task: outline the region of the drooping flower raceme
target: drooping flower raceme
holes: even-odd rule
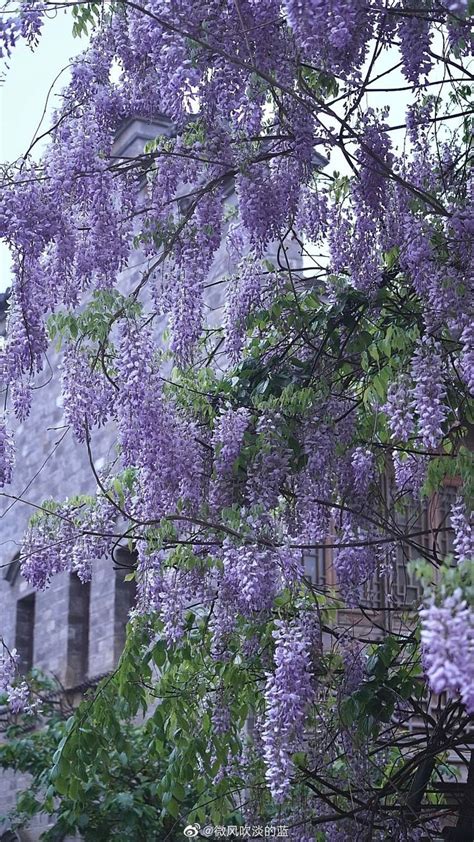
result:
[[[365,497],[374,478],[374,457],[370,450],[359,447],[354,452],[352,456],[353,481],[355,492],[363,498]]]
[[[343,597],[349,605],[354,606],[360,601],[364,584],[375,574],[377,566],[377,556],[373,538],[370,532],[356,527],[351,518],[346,518],[339,535],[339,542],[341,546],[335,551],[334,560],[334,566],[340,591]]]
[[[386,404],[382,407],[387,416],[387,422],[393,439],[398,439],[403,442],[407,442],[413,431],[414,426],[413,414],[411,408],[409,384],[406,378],[401,378],[397,381],[391,383],[388,389]]]
[[[446,417],[447,411],[444,401],[446,390],[444,380],[443,366],[439,346],[432,340],[423,338],[417,346],[412,362],[412,374],[414,385],[412,392],[413,398],[413,407],[418,417],[418,425],[423,444],[428,448],[437,448],[443,433],[442,427]]]
[[[471,393],[474,395],[474,322],[471,322],[463,331],[461,338],[463,345],[461,360],[461,370],[466,383]]]
[[[238,276],[233,278],[229,281],[229,289],[226,301],[225,316],[225,348],[232,361],[237,361],[240,357],[245,335],[247,318],[251,312],[261,301],[263,281],[263,268],[253,254],[240,263],[241,270]]]
[[[212,442],[215,451],[214,468],[214,478],[211,486],[210,497],[211,504],[221,507],[231,504],[232,498],[232,488],[234,464],[239,454],[242,445],[244,434],[249,422],[249,411],[243,408],[236,410],[229,408],[222,413],[216,420],[213,433]]]
[[[13,438],[7,426],[5,417],[0,418],[0,489],[11,482],[15,454]]]
[[[403,459],[399,451],[394,451],[392,455],[395,484],[398,491],[402,494],[411,494],[414,499],[417,499],[422,486],[426,478],[427,465],[428,459],[422,455],[414,454],[407,454]]]
[[[439,606],[434,601],[420,611],[421,621],[421,637],[425,670],[431,687],[435,693],[439,694],[445,691],[451,694],[459,694],[469,713],[474,713],[474,612],[463,597],[462,589],[458,588],[453,594],[444,598]]]
[[[30,696],[29,688],[26,682],[17,680],[19,660],[19,656],[16,649],[9,652],[2,642],[2,653],[0,657],[0,694],[5,693],[7,698],[7,702],[10,712],[16,714],[23,712],[28,709]]]
[[[458,497],[451,509],[451,525],[454,531],[453,545],[455,558],[459,564],[468,561],[474,562],[474,531],[471,519],[467,510],[466,502],[460,497]]]
[[[303,727],[309,705],[314,697],[314,688],[312,675],[312,657],[316,647],[316,624],[313,616],[303,614],[293,621],[276,621],[273,635],[275,642],[274,671],[267,674],[265,693],[266,712],[263,733],[264,758],[266,767],[266,779],[273,797],[278,802],[283,801],[288,793],[294,766],[291,757],[303,735]]]

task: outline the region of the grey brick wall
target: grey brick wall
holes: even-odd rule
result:
[[[35,507],[48,498],[62,500],[74,494],[95,494],[95,482],[85,447],[78,444],[65,426],[61,401],[57,354],[52,347],[48,354],[48,364],[38,378],[30,417],[16,428],[16,463],[13,484],[4,490],[10,497],[0,496],[0,634],[10,649],[31,636],[33,665],[58,677],[66,688],[72,688],[88,679],[93,680],[114,668],[122,649],[125,637],[125,624],[133,593],[133,584],[123,582],[126,571],[115,571],[112,559],[106,558],[94,561],[91,586],[84,588],[72,574],[63,573],[53,578],[47,589],[36,593],[21,576],[15,558],[19,552],[22,536]],[[162,131],[170,132],[170,122],[165,120],[154,125],[136,119],[125,124],[117,140],[117,154],[135,154],[141,151],[145,142]],[[14,804],[16,791],[28,785],[27,776],[0,773],[0,814],[4,813]],[[94,462],[98,470],[104,465],[114,441],[114,431],[110,426],[96,432],[93,439]],[[122,290],[132,288],[144,263],[138,254],[122,277]],[[36,840],[47,825],[41,820],[22,832],[22,838]],[[29,630],[27,612],[21,610],[27,597],[34,599],[34,625]]]

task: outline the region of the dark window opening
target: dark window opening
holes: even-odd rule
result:
[[[313,551],[304,552],[304,566],[305,574],[313,584],[319,587],[323,587],[326,585],[327,569],[326,549],[321,547]]]
[[[18,552],[7,567],[4,574],[4,578],[12,587],[16,582],[20,573],[20,553]]]
[[[137,553],[120,546],[115,552],[114,556],[117,566],[115,573],[114,621],[114,652],[116,660],[118,660],[124,648],[126,637],[126,626],[129,618],[129,614],[135,603],[136,593],[136,585],[135,580],[127,581],[125,577],[136,569]]]
[[[17,650],[19,658],[19,668],[22,674],[29,672],[33,665],[34,635],[35,609],[35,595],[32,594],[17,601],[15,646]]]
[[[88,672],[89,648],[90,582],[83,583],[76,574],[72,574],[70,578],[69,593],[68,628],[68,646],[66,682],[68,686],[74,686],[80,684],[87,678]]]

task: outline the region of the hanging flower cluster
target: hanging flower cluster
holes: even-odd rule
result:
[[[265,693],[266,715],[262,736],[266,769],[266,777],[271,793],[277,802],[283,801],[288,793],[292,773],[294,768],[291,756],[296,750],[302,735],[302,726],[306,716],[307,708],[314,698],[311,664],[317,645],[315,617],[303,615],[297,619],[289,622],[276,621],[273,635],[275,646],[274,660],[275,666],[274,672],[267,674]]]
[[[426,673],[433,691],[438,694],[446,691],[451,695],[459,694],[469,714],[474,712],[474,613],[463,597],[462,591],[459,587],[451,596],[446,596],[439,606],[434,601],[420,611],[422,627],[421,635]]]

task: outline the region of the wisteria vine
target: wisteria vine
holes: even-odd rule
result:
[[[390,816],[389,784],[366,765],[358,785],[341,767],[339,753],[349,739],[364,751],[360,729],[347,730],[350,717],[391,722],[363,696],[383,672],[403,663],[405,688],[385,690],[420,707],[411,638],[404,634],[405,610],[418,622],[399,571],[421,557],[440,583],[421,608],[421,645],[426,688],[447,693],[464,716],[473,712],[472,498],[473,276],[473,182],[468,170],[472,34],[468,2],[235,0],[126,2],[76,5],[72,14],[78,33],[94,22],[87,48],[75,59],[45,154],[37,160],[31,152],[3,169],[0,232],[14,260],[6,335],[0,356],[4,409],[0,424],[0,489],[15,483],[14,432],[34,412],[50,341],[57,342],[64,420],[90,460],[96,494],[42,503],[24,538],[20,555],[22,575],[38,589],[62,571],[74,571],[86,582],[99,559],[126,541],[136,555],[137,601],[133,623],[148,623],[148,647],[159,636],[177,657],[202,641],[204,708],[214,710],[213,763],[226,768],[218,743],[224,733],[241,742],[244,728],[252,730],[251,762],[235,749],[230,777],[235,791],[267,784],[272,798],[293,816],[303,791],[301,827],[313,822],[331,839],[350,838],[361,823],[372,822],[371,838],[412,838],[426,818],[417,807],[395,827]],[[338,617],[384,609],[373,627],[398,640],[397,654],[389,652],[350,683]],[[2,55],[13,61],[19,37],[34,47],[50,10],[68,4],[27,2],[1,21]],[[138,155],[117,153],[117,135],[135,118],[157,125],[156,137]],[[216,700],[233,697],[225,678],[243,664],[253,688],[220,710]],[[98,429],[108,429],[114,452],[101,472],[94,468],[94,444]],[[12,710],[18,712],[25,691],[13,683],[12,659],[2,670]],[[387,769],[397,766],[392,742],[378,731],[374,737]],[[308,559],[324,556],[325,571],[316,582],[308,573]],[[407,94],[403,107],[387,108],[391,90]],[[446,513],[439,502],[451,486],[457,496]],[[225,787],[225,776],[212,769],[213,786]],[[419,514],[423,498],[430,501],[428,523]]]

